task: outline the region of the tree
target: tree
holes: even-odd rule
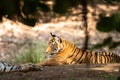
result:
[[[37,15],[38,11],[48,12],[50,10],[48,6],[44,3],[40,2],[43,0],[2,0],[0,4],[0,18],[2,22],[2,16],[4,16],[12,20],[17,20],[28,25],[33,26],[34,26],[38,18],[38,13]]]
[[[50,13],[51,10],[54,16],[54,14],[57,14],[62,15],[66,14],[69,10],[70,8],[75,7],[79,5],[82,5],[82,10],[81,8],[82,12],[79,14],[83,15],[82,17],[85,24],[84,23],[85,33],[86,36],[85,37],[84,48],[87,49],[88,47],[89,37],[90,37],[88,33],[88,27],[87,18],[88,10],[87,8],[89,4],[89,2],[94,3],[94,1],[98,1],[96,0],[1,0],[0,7],[0,18],[2,22],[2,17],[4,16],[8,18],[13,20],[17,20],[25,24],[32,26],[34,26],[40,17],[38,16],[41,14]],[[100,15],[100,20],[97,24],[97,27],[96,27],[99,31],[103,32],[107,32],[115,30],[115,31],[120,32],[120,13],[116,13],[109,17],[103,16],[105,15]],[[107,3],[105,4],[112,4],[114,5],[115,3],[120,1],[120,0],[105,0],[103,1]],[[54,3],[50,9],[50,7],[47,3],[47,1],[50,1]],[[100,0],[102,1],[104,0]],[[107,27],[104,27],[105,26]]]

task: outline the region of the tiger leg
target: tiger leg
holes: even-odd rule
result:
[[[46,60],[42,62],[36,64],[39,66],[54,66],[63,65],[63,63],[55,60],[56,59],[49,59],[51,60]]]
[[[19,71],[22,72],[31,71],[35,70],[36,71],[43,70],[42,66],[37,65],[32,63],[28,63],[20,65]]]

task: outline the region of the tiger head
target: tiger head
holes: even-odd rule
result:
[[[55,55],[63,50],[64,47],[62,43],[62,38],[61,38],[58,36],[52,33],[50,33],[51,37],[51,38],[48,43],[46,50],[46,53],[51,55]]]

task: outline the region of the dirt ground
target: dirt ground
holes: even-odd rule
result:
[[[48,67],[44,67],[42,71],[37,71],[21,72],[3,73],[0,74],[0,80],[120,80],[120,64],[110,64],[108,65],[76,65],[58,66]],[[10,54],[15,53],[20,49],[15,46],[11,45],[8,45],[8,43],[16,43],[19,42],[24,43],[24,39],[28,38],[24,35],[27,34],[29,34],[30,36],[29,31],[31,34],[31,30],[27,29],[26,28],[24,32],[23,30],[21,34],[21,28],[20,29],[15,27],[16,25],[17,24],[11,25],[13,26],[8,25],[10,21],[9,22],[8,20],[6,21],[7,25],[6,26],[4,25],[3,28],[3,29],[7,31],[0,32],[4,35],[2,36],[1,37],[1,57],[0,59],[3,60],[5,56],[6,59],[7,57],[8,52]],[[42,31],[42,27],[40,27],[40,31],[38,28],[39,31],[34,31],[37,27],[35,27],[33,31],[35,34],[35,37],[31,36],[36,39],[36,37],[37,35],[40,40],[43,39],[46,41],[48,41],[49,35],[48,35],[50,31],[60,34],[67,39],[71,36],[70,41],[73,41],[74,43],[83,43],[83,38],[85,37],[80,37],[84,35],[83,32],[83,31],[76,30],[73,28],[65,27],[46,27],[44,30],[46,29],[46,32],[44,32]],[[102,35],[102,37],[98,37],[91,40],[91,45],[93,42],[94,44],[96,40],[98,43],[100,39],[99,38],[103,38],[110,35],[116,37],[113,39],[119,40],[120,36],[120,35],[114,35],[117,33],[103,34],[97,34],[97,31],[95,34],[91,33],[91,38],[97,36],[95,35],[100,36]],[[118,49],[116,51],[118,50],[118,55],[120,50],[119,46]],[[65,30],[68,30],[69,28],[69,30],[68,34]],[[11,37],[13,35],[16,37]],[[75,41],[79,41],[78,42],[74,42]],[[26,34],[26,30],[27,30],[27,32]],[[16,32],[17,34],[14,33]],[[10,27],[10,31],[9,29]],[[22,40],[23,42],[21,42]],[[64,28],[64,31],[63,29]],[[12,39],[12,42],[11,41]]]
[[[94,65],[90,66],[92,65],[80,64],[82,65],[69,65],[61,66],[43,67],[43,70],[41,71],[37,71],[21,72],[17,72],[5,73],[1,73],[0,76],[0,80],[120,80],[120,72],[119,67],[120,69],[120,64],[116,64],[100,65]]]

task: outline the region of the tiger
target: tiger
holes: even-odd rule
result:
[[[28,63],[20,65],[13,65],[7,62],[5,62],[1,61],[0,64],[0,73],[9,72],[25,72],[33,70],[42,70],[42,67],[34,64],[32,63]]]
[[[87,63],[92,64],[101,64],[116,63],[120,63],[120,56],[119,56],[116,54],[109,51],[96,52],[96,51],[81,49],[83,48],[78,48],[76,45],[71,42],[67,40],[52,33],[50,33],[51,37],[51,38],[48,43],[46,50],[46,54],[50,56],[50,58],[43,61],[39,63],[38,64],[38,65],[47,66],[56,66],[61,65],[76,64],[83,64]]]

